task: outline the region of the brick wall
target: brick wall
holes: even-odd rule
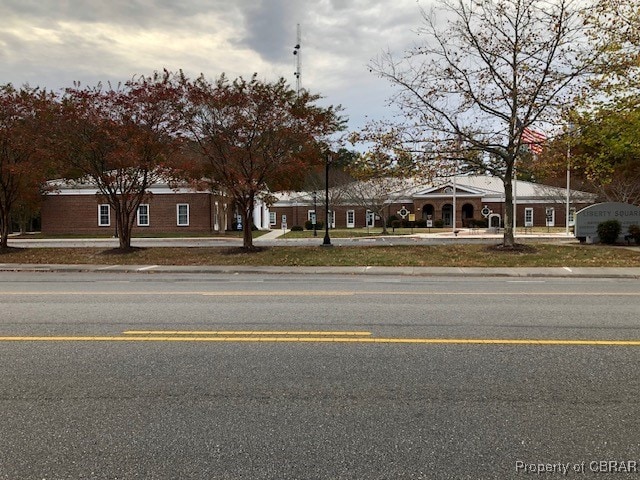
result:
[[[216,197],[207,193],[175,193],[150,195],[148,201],[143,202],[149,204],[149,226],[134,226],[133,234],[139,236],[148,233],[174,233],[185,232],[208,233],[213,231],[214,214]],[[44,196],[41,212],[42,222],[42,233],[47,234],[103,234],[111,236],[115,234],[115,218],[112,208],[110,226],[98,226],[98,205],[107,203],[95,195],[64,195],[52,193]],[[189,226],[177,226],[177,204],[189,204]],[[224,230],[224,215],[222,211],[222,201],[220,201],[220,228]]]
[[[477,198],[468,199],[458,198],[456,204],[456,228],[462,228],[468,226],[470,219],[480,220],[484,218],[481,212],[485,205],[495,214],[499,214],[502,222],[504,222],[504,203],[500,202],[482,203],[481,199]],[[452,199],[440,198],[442,199],[419,199],[412,203],[399,203],[390,205],[387,209],[387,216],[394,215],[399,217],[398,213],[404,206],[410,214],[415,214],[415,220],[426,219],[426,212],[429,205],[433,208],[432,219],[434,221],[443,219],[443,208],[447,205],[452,205]],[[554,208],[555,214],[555,226],[560,227],[565,225],[565,205],[560,203],[517,204],[517,227],[524,227],[524,216],[526,208],[533,208],[533,216],[534,226],[546,226],[546,208]],[[290,229],[294,225],[304,226],[309,210],[313,210],[313,205],[300,205],[302,206],[273,207],[269,210],[276,213],[276,223],[272,228],[278,229],[282,227],[282,215],[287,215],[287,225]],[[361,228],[366,227],[366,209],[354,206],[340,206],[335,208],[336,214],[336,228],[347,228],[347,210],[355,210],[355,228]],[[318,220],[324,222],[325,214],[324,205],[317,205]],[[579,210],[589,204],[572,204],[572,208]],[[381,227],[381,220],[376,220],[375,225]]]

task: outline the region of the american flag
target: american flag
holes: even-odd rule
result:
[[[522,132],[521,139],[522,143],[527,146],[532,153],[537,155],[541,153],[543,149],[542,145],[546,140],[546,136],[541,132],[528,128],[524,128]]]

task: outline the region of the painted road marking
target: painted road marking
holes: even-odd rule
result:
[[[136,271],[140,272],[150,270],[158,267],[158,265],[150,265],[152,266],[147,266],[139,268]]]
[[[179,336],[184,335],[201,336],[233,336],[237,335],[242,336],[308,336],[333,336],[337,337],[342,336],[371,336],[372,332],[362,331],[241,331],[169,331],[165,330],[157,331],[140,331],[130,330],[122,332],[125,335],[146,335]]]
[[[455,296],[463,295],[490,296],[506,297],[511,296],[578,296],[582,297],[589,296],[626,296],[635,297],[640,296],[640,292],[555,292],[431,292],[427,291],[415,292],[364,291],[249,291],[152,291],[130,290],[132,291],[87,291],[83,292],[69,291],[0,292],[0,296],[104,296],[108,295],[121,296],[138,296],[149,295],[162,296],[179,295],[184,296],[241,297],[264,296],[284,296],[288,297],[297,296],[321,297],[352,296]],[[534,281],[528,281],[525,283],[541,283]]]
[[[640,346],[640,340],[571,340],[549,339],[463,339],[421,338],[386,338],[352,337],[343,336],[337,337],[301,336],[170,336],[124,336],[6,336],[0,337],[0,342],[210,342],[267,343],[347,343],[370,344],[399,344],[460,345],[543,346]]]

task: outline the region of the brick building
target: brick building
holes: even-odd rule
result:
[[[505,202],[503,182],[497,178],[486,176],[460,176],[436,181],[430,184],[418,183],[408,180],[403,189],[391,194],[386,217],[393,215],[399,218],[430,221],[448,227],[453,227],[455,202],[455,226],[461,228],[488,221],[491,226],[503,226]],[[517,180],[515,188],[517,226],[531,227],[536,226],[564,226],[566,213],[566,189]],[[276,194],[278,200],[269,208],[271,228],[282,228],[283,218],[288,227],[302,225],[313,216],[314,208],[313,196],[310,192],[287,192]],[[333,228],[358,228],[381,225],[381,219],[365,209],[345,201],[330,206],[329,224]],[[570,225],[572,213],[595,202],[595,195],[572,190],[570,194]],[[324,192],[320,192],[315,204],[319,221],[325,219]]]
[[[504,195],[502,182],[498,179],[486,176],[457,176],[455,182],[450,178],[428,184],[407,181],[403,188],[391,195],[386,214],[401,219],[429,220],[435,226],[441,222],[444,227],[453,227],[455,202],[455,223],[457,228],[469,227],[474,223],[486,221],[492,226],[502,226],[504,219]],[[164,233],[194,233],[209,234],[237,228],[237,214],[229,198],[206,191],[198,191],[191,188],[177,188],[164,184],[155,184],[149,190],[148,199],[140,206],[133,232],[135,236]],[[51,192],[44,196],[41,212],[42,232],[46,234],[115,235],[115,219],[110,207],[101,197],[96,187],[89,183],[50,181]],[[516,185],[517,227],[565,226],[566,189],[519,181]],[[311,192],[279,192],[272,195],[278,200],[270,206],[258,202],[253,213],[253,223],[259,229],[281,229],[284,222],[289,228],[296,225],[303,226],[317,210],[318,220],[324,221],[325,215],[323,191],[318,193],[315,204]],[[344,200],[330,206],[330,228],[356,228],[381,226],[381,219],[365,209]],[[571,213],[595,202],[595,195],[577,191],[570,191]],[[348,188],[341,197],[348,198]]]
[[[230,199],[221,195],[186,187],[178,188],[165,184],[159,183],[151,186],[147,196],[138,209],[136,221],[132,232],[134,236],[143,236],[147,234],[171,233],[208,234],[237,228],[237,217]],[[94,235],[115,235],[115,217],[112,209],[100,194],[96,187],[89,182],[68,182],[58,180],[49,182],[50,192],[44,195],[41,210],[41,232],[50,235],[67,235],[71,234]],[[268,228],[268,214],[265,205],[258,205],[254,213],[253,223],[260,228]]]

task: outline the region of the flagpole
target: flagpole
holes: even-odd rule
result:
[[[456,193],[457,187],[456,180],[457,172],[458,162],[456,159],[455,169],[453,179],[453,211],[452,224],[453,224],[452,228],[452,232],[456,237],[456,207],[457,209],[456,202]]]
[[[567,145],[567,159],[566,182],[566,210],[565,214],[566,232],[566,236],[569,236],[569,227],[570,205],[570,171],[571,149],[571,145],[570,143],[571,139],[570,134]],[[571,130],[571,127],[568,128]]]
[[[517,183],[516,160],[514,160],[513,179],[513,206],[512,231],[515,238],[516,233],[517,215]]]

